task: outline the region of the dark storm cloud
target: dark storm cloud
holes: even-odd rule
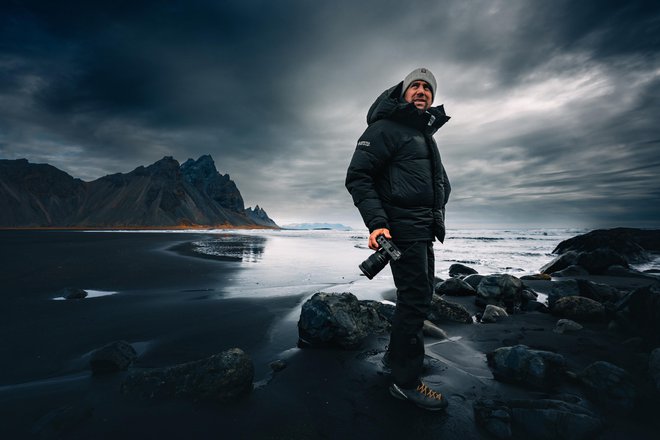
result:
[[[50,162],[76,176],[89,179],[113,172],[123,172],[170,154],[181,161],[210,152],[221,172],[231,174],[249,204],[259,203],[278,221],[308,220],[360,222],[342,182],[356,140],[365,126],[365,112],[378,93],[400,80],[411,68],[426,64],[438,77],[438,99],[453,117],[437,136],[455,190],[448,214],[463,223],[479,223],[479,219],[535,224],[542,212],[552,209],[554,222],[592,224],[614,222],[655,222],[659,217],[657,142],[660,107],[660,10],[657,2],[583,1],[427,1],[411,2],[379,1],[315,3],[301,0],[280,2],[255,1],[9,2],[0,11],[0,156]]]

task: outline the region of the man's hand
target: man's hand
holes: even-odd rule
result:
[[[385,228],[375,229],[370,235],[369,238],[369,243],[368,245],[370,249],[376,250],[381,246],[377,243],[376,238],[380,235],[384,235],[387,239],[391,239],[393,237],[391,237],[389,229]]]

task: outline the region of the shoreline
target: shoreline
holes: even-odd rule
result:
[[[114,231],[120,232],[123,231],[160,231],[183,230],[198,231],[221,230],[283,230],[279,227],[255,225],[240,225],[236,226],[225,224],[219,225],[192,225],[156,226],[110,226],[106,227],[98,226],[48,226],[0,227],[0,231],[19,231],[23,230],[30,231]]]
[[[387,391],[389,378],[380,361],[389,339],[386,334],[370,336],[359,350],[297,349],[297,322],[303,302],[318,289],[309,284],[294,291],[290,284],[277,286],[287,296],[229,296],[225,293],[238,282],[251,295],[260,289],[258,271],[236,262],[211,259],[175,246],[185,247],[208,234],[108,234],[67,234],[65,230],[25,240],[30,234],[6,233],[6,244],[0,251],[4,272],[1,280],[5,294],[0,325],[7,338],[0,346],[0,355],[5,361],[0,369],[0,413],[7,416],[0,429],[2,438],[40,438],[55,430],[54,438],[195,438],[236,437],[301,439],[399,437],[483,439],[491,438],[475,424],[472,404],[479,398],[505,399],[584,398],[584,392],[568,381],[555,391],[540,392],[496,381],[486,363],[486,353],[502,346],[522,344],[563,354],[573,372],[593,361],[605,360],[632,371],[639,380],[643,367],[636,346],[601,323],[584,323],[583,331],[558,335],[552,331],[558,317],[537,312],[516,313],[494,324],[462,324],[450,322],[442,326],[449,340],[425,339],[428,363],[425,380],[447,395],[450,405],[445,414],[430,413],[392,398]],[[139,355],[132,370],[173,365],[206,357],[232,347],[241,348],[253,359],[255,390],[238,401],[220,405],[179,399],[135,401],[118,392],[126,371],[106,376],[92,376],[87,365],[91,351],[119,338],[134,345]],[[652,439],[660,426],[653,416],[654,406],[648,406],[627,417],[604,415],[607,433],[601,439],[629,438]],[[352,292],[360,299],[395,300],[396,294],[390,279],[369,280],[346,272],[346,280],[322,291]],[[79,300],[51,301],[58,288],[70,285],[118,291],[114,295]],[[653,282],[640,278],[590,276],[586,279],[628,288]],[[477,311],[473,297],[447,297],[451,301],[463,305],[473,316]],[[537,291],[545,294],[554,281],[524,281]],[[284,360],[285,368],[278,372],[271,371],[270,362]]]

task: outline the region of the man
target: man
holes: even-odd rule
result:
[[[432,135],[449,120],[442,106],[430,107],[438,88],[433,74],[427,68],[418,68],[411,72],[404,80],[380,95],[368,111],[367,118],[368,127],[359,140],[347,172],[346,186],[370,233],[369,248],[376,249],[380,246],[375,239],[381,234],[393,240],[403,253],[399,260],[390,262],[397,293],[397,303],[392,325],[389,347],[384,359],[390,365],[392,381],[389,392],[395,397],[412,402],[425,409],[440,410],[447,406],[447,400],[440,393],[429,388],[420,378],[424,360],[423,323],[427,316],[434,288],[434,256],[432,243],[436,238],[442,242],[445,234],[444,208],[450,194],[450,185],[435,142]]]

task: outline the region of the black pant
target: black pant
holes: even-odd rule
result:
[[[424,356],[423,321],[427,318],[434,288],[434,260],[433,245],[431,241],[419,241],[417,242],[395,242],[403,253],[400,259],[390,263],[395,285],[397,289],[397,299],[396,310],[393,318],[389,348],[389,357],[392,379],[398,385],[405,388],[415,387],[419,382],[422,370]]]

